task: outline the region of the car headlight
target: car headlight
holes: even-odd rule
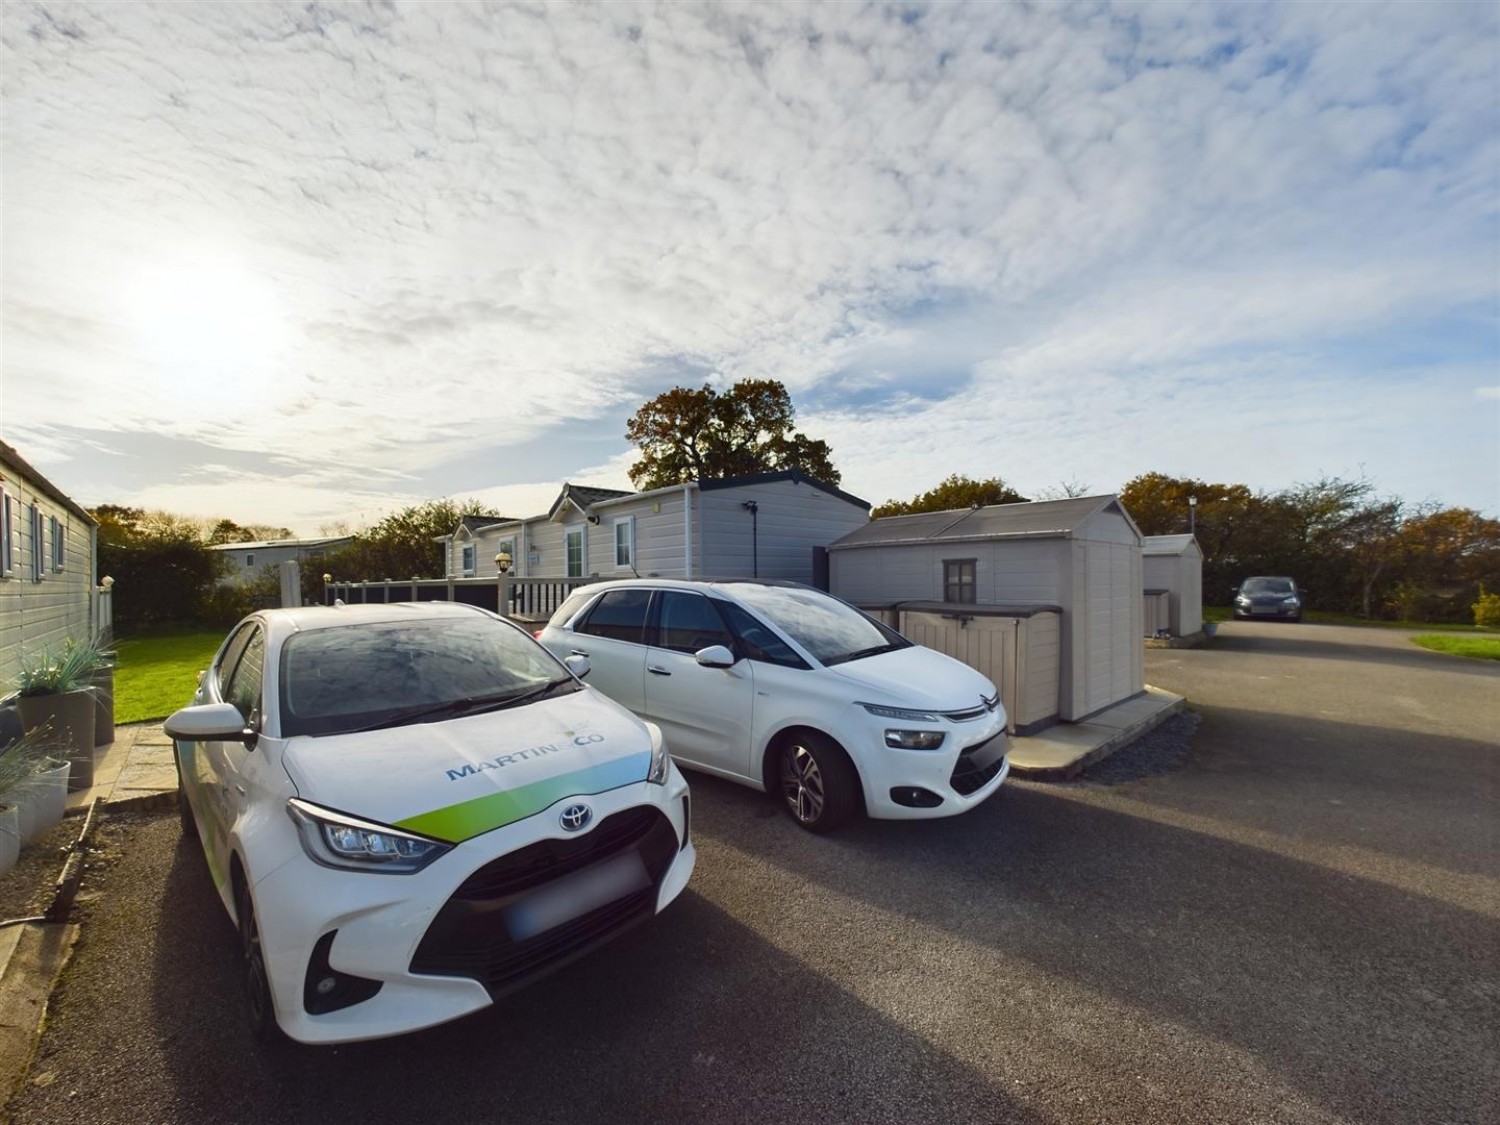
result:
[[[1246,605],[1250,604],[1250,599],[1244,595],[1237,595],[1235,598],[1235,604],[1240,605]]]
[[[1290,606],[1296,606],[1300,604],[1299,599],[1295,596],[1291,596],[1284,599],[1283,605]]]
[[[303,848],[313,861],[328,867],[369,872],[407,874],[419,871],[451,849],[452,845],[325,809],[293,797],[287,804],[288,812],[297,827]]]
[[[934,750],[941,747],[945,739],[945,732],[937,731],[887,729],[884,733],[886,745],[893,748],[920,750]]]
[[[670,766],[670,757],[665,745],[661,730],[655,723],[646,722],[651,739],[651,760],[646,781],[653,784],[666,785]]]
[[[867,703],[858,704],[872,715],[885,718],[914,722],[938,722],[943,720],[943,716],[932,711],[911,710]]]

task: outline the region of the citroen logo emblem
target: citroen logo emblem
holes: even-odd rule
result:
[[[560,815],[560,825],[566,832],[578,832],[585,828],[592,820],[592,810],[587,804],[580,803],[567,806]]]

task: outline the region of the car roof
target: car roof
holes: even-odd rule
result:
[[[310,606],[261,610],[253,616],[263,620],[272,636],[282,638],[298,632],[370,624],[462,617],[467,617],[477,613],[492,616],[480,608],[462,603],[434,602],[403,602],[384,604],[337,604],[333,606]]]
[[[755,585],[769,587],[809,590],[817,589],[803,583],[787,580],[752,578],[685,579],[675,578],[636,578],[604,581],[589,584],[578,588],[575,592],[595,592],[620,587],[637,588],[701,590],[711,588],[732,592],[733,587]]]

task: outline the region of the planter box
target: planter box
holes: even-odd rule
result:
[[[94,765],[96,704],[91,690],[56,694],[23,696],[18,699],[18,708],[23,725],[28,732],[46,727],[56,741],[57,753],[66,757],[71,766],[69,789],[75,791],[89,788],[93,785]]]
[[[9,871],[18,861],[20,849],[19,814],[17,806],[12,803],[0,804],[0,874]]]
[[[19,808],[20,836],[22,845],[33,842],[64,817],[66,810],[66,799],[71,768],[69,763],[63,762],[51,768],[42,770],[14,789],[15,801]]]

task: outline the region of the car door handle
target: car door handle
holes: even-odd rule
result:
[[[648,666],[647,670],[652,674],[662,676],[669,676],[673,673],[665,669],[657,666]]]
[[[571,650],[570,655],[587,657],[590,655],[587,651],[576,648]]]
[[[246,796],[246,789],[241,784],[235,784],[234,789],[237,794],[241,796]]]

